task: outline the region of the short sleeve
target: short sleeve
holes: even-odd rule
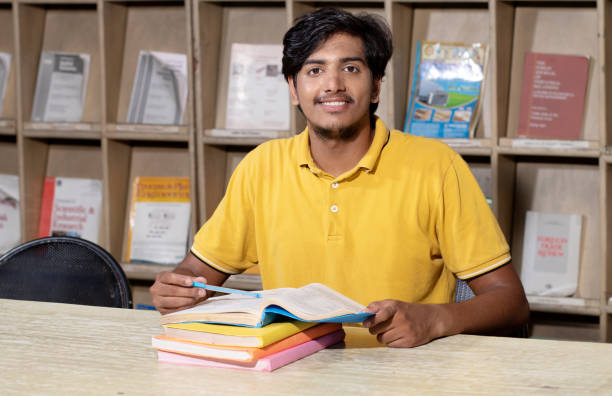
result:
[[[492,270],[510,261],[509,247],[501,230],[476,180],[464,160],[455,153],[450,164],[444,175],[436,226],[441,252],[445,264],[459,279],[469,279]]]
[[[257,264],[257,253],[255,241],[253,206],[254,183],[258,182],[252,177],[253,173],[248,165],[252,160],[252,155],[247,155],[238,166],[230,179],[225,195],[211,217],[201,228],[195,236],[191,251],[198,258],[219,271],[229,274],[239,273],[252,266]]]

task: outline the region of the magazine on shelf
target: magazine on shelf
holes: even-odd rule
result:
[[[472,138],[480,116],[487,56],[487,45],[479,43],[470,44],[418,41],[417,46],[416,58],[404,130],[415,135],[437,138]]]
[[[127,118],[127,123],[148,124],[175,125],[182,124],[186,105],[188,90],[187,67],[187,56],[183,54],[141,50],[139,54],[138,64],[132,88],[131,98]]]
[[[52,236],[70,236],[83,238],[95,243],[99,242],[99,233],[102,205],[102,181],[96,179],[57,177],[47,177],[44,183],[40,216],[39,231],[39,237]]]
[[[581,244],[582,214],[548,213],[529,211],[526,213],[521,274],[521,278],[526,294],[553,297],[560,297],[571,296],[576,292],[578,284],[579,266]]]
[[[0,118],[2,117],[3,107],[5,97],[10,73],[11,59],[11,54],[3,52],[0,52]]]
[[[517,136],[526,138],[547,139],[560,139],[579,140],[581,136],[589,69],[589,58],[585,56],[550,54],[527,52],[525,56]]]
[[[90,54],[78,54],[55,52],[42,52],[40,59],[31,120],[37,122],[80,122],[82,118],[89,72]]]
[[[133,262],[175,265],[181,262],[186,255],[190,220],[190,179],[185,177],[136,177],[133,183],[130,209],[127,254],[126,261]]]
[[[15,175],[0,174],[0,253],[1,255],[20,243],[21,239],[20,214],[19,181],[19,177]]]
[[[225,129],[251,131],[251,137],[259,130],[266,130],[283,131],[289,129],[289,111],[290,107],[288,86],[281,72],[282,66],[282,45],[260,45],[233,43],[231,49],[231,54],[226,112]]]

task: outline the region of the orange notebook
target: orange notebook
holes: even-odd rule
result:
[[[152,346],[158,350],[192,356],[244,362],[253,362],[264,357],[304,343],[330,333],[341,329],[342,325],[338,323],[323,323],[293,335],[262,348],[248,347],[228,347],[208,344],[172,338],[165,335],[153,336],[152,341]]]

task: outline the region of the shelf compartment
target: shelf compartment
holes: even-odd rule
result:
[[[589,73],[582,127],[581,139],[590,142],[600,142],[600,101],[599,94],[601,62],[599,58],[598,21],[596,2],[505,2],[499,2],[499,7],[507,12],[513,12],[514,18],[498,18],[496,22],[501,26],[497,27],[500,32],[507,32],[513,35],[512,48],[505,44],[498,55],[498,62],[512,60],[508,75],[510,79],[509,87],[504,87],[498,96],[502,96],[507,89],[509,93],[506,124],[502,118],[500,125],[500,138],[516,139],[518,126],[525,54],[527,52],[536,52],[575,55],[584,55],[589,57]],[[500,71],[497,82],[503,85],[504,73]],[[498,37],[500,41],[508,39],[504,37]]]
[[[600,156],[601,152],[598,141],[576,140],[556,140],[508,138],[500,138],[500,143],[498,148],[498,152],[505,155],[528,156],[576,157],[597,158]]]
[[[19,40],[20,54],[17,64],[21,74],[20,101],[22,107],[21,116],[24,122],[29,122],[35,93],[37,74],[41,51],[51,51],[77,53],[86,53],[90,55],[89,74],[82,118],[82,123],[101,123],[101,85],[100,58],[98,28],[98,17],[95,1],[72,4],[47,2],[25,3],[17,2],[19,30]]]
[[[102,5],[103,31],[105,88],[104,93],[106,131],[130,134],[143,133],[143,139],[148,139],[157,133],[167,133],[169,141],[177,140],[171,134],[182,136],[179,140],[183,140],[191,134],[192,116],[192,68],[190,38],[191,25],[189,1],[148,1],[144,2],[104,1]],[[187,54],[187,67],[188,93],[182,125],[164,125],[130,124],[126,123],[131,94],[139,56],[140,50],[145,50]],[[159,140],[158,135],[150,140]]]
[[[490,45],[489,28],[489,20],[490,16],[487,2],[441,2],[401,2],[391,2],[391,8],[388,13],[394,38],[394,55],[392,61],[392,75],[394,90],[393,111],[395,128],[403,130],[404,127],[415,62],[416,49],[418,41],[432,41],[474,43],[478,42]],[[490,61],[485,76],[485,82],[482,100],[481,119],[477,126],[474,137],[480,139],[494,138],[492,133],[491,102],[491,70],[494,64]]]
[[[30,240],[38,237],[38,231],[43,188],[45,177],[63,177],[86,178],[104,180],[102,170],[102,160],[100,142],[95,141],[79,140],[68,141],[52,139],[45,139],[23,138],[23,143],[20,148],[20,156],[27,160],[27,166],[23,168],[22,179],[22,190],[25,194],[21,202],[25,215],[24,240]],[[104,247],[108,246],[104,232],[106,224],[103,214],[100,223],[100,230],[98,244]],[[103,198],[102,214],[107,201]]]
[[[583,215],[579,276],[578,287],[574,298],[599,299],[600,287],[600,177],[598,159],[553,157],[549,158],[526,156],[510,156],[500,154],[497,181],[497,194],[494,199],[514,197],[514,207],[507,205],[504,210],[511,213],[499,213],[505,221],[500,221],[505,232],[510,234],[513,259],[513,264],[520,274],[522,260],[525,214],[529,210],[553,213],[579,213]],[[506,224],[509,218],[512,224]]]

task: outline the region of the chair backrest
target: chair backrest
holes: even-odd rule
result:
[[[115,259],[104,249],[92,242],[83,239],[70,237],[46,237],[27,242],[12,249],[0,258],[0,298],[40,301],[127,308],[132,308],[132,298],[128,281],[122,269]]]

